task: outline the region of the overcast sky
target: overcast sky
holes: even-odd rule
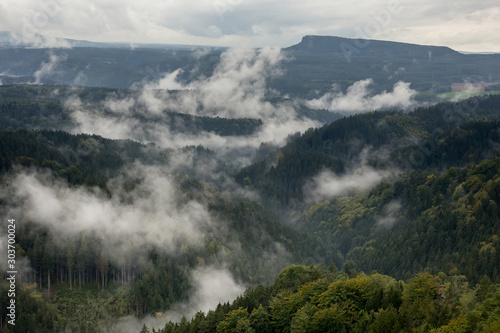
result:
[[[26,37],[35,32],[48,36],[99,41],[135,43],[151,43],[254,47],[271,46],[285,47],[298,43],[304,35],[329,35],[389,40],[432,45],[445,45],[461,51],[489,51],[500,52],[500,2],[496,0],[473,1],[469,0],[423,0],[419,1],[401,0],[288,0],[81,0],[0,0],[0,30],[11,31]]]

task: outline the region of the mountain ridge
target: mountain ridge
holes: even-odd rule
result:
[[[304,35],[300,42],[286,47],[282,47],[283,50],[300,50],[304,51],[311,50],[313,44],[321,46],[314,49],[321,51],[321,47],[329,43],[337,46],[343,43],[348,43],[360,49],[383,45],[404,47],[423,47],[435,50],[446,51],[454,55],[467,54],[496,54],[492,52],[485,51],[476,53],[474,52],[461,52],[453,49],[445,45],[432,45],[403,42],[389,40],[362,38],[352,38],[339,36],[325,35]],[[67,47],[84,47],[107,48],[124,48],[128,49],[133,48],[194,48],[204,47],[209,48],[222,49],[229,48],[222,46],[199,45],[161,43],[141,43],[119,42],[99,42],[88,40],[83,40],[68,38],[49,37],[43,35],[37,34],[33,36],[41,41],[53,40],[63,41],[67,43]],[[9,31],[0,31],[0,45],[7,47],[11,46],[26,47],[31,43],[17,41],[23,39]]]
[[[350,50],[355,53],[358,50],[366,49],[366,51],[379,51],[385,47],[389,47],[392,49],[402,49],[408,51],[415,51],[418,49],[429,52],[435,53],[438,55],[458,56],[462,54],[446,46],[437,46],[393,41],[372,39],[350,38],[335,36],[306,35],[302,39],[300,43],[290,46],[284,50],[301,51],[309,51],[326,52],[343,53]]]

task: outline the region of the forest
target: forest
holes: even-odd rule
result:
[[[268,82],[269,87],[285,95],[302,98],[311,98],[319,92],[323,93],[330,90],[333,84],[337,84],[344,90],[358,80],[372,78],[377,85],[373,88],[378,92],[391,89],[397,81],[412,82],[412,86],[420,92],[419,96],[420,100],[435,100],[435,94],[451,91],[451,84],[458,82],[495,82],[500,80],[499,54],[464,54],[446,47],[441,47],[375,40],[370,40],[323,36],[308,35],[296,44],[282,49],[287,60],[283,63],[283,75],[274,78]],[[11,74],[6,76],[0,76],[7,83],[26,83],[34,80],[33,75],[39,68],[41,59],[49,64],[51,57],[58,59],[59,70],[50,73],[40,81],[45,84],[57,83],[93,87],[128,88],[138,83],[142,85],[145,77],[149,80],[157,79],[165,73],[170,73],[182,67],[179,77],[182,82],[188,82],[212,75],[226,49],[222,47],[170,46],[150,47],[146,45],[131,51],[126,45],[120,48],[102,43],[99,45],[84,45],[70,49],[48,49],[18,48],[14,53],[11,48],[0,49],[0,73]]]
[[[409,332],[497,332],[500,327],[499,309],[500,289],[485,276],[477,285],[471,286],[464,275],[440,273],[436,276],[426,272],[417,273],[405,282],[373,271],[369,274],[358,273],[346,264],[341,272],[336,267],[292,265],[280,272],[273,284],[267,287],[261,285],[247,290],[231,303],[220,304],[216,309],[210,310],[207,314],[199,312],[189,321],[184,319],[179,323],[168,322],[164,327],[155,329],[143,326],[141,333],[152,332],[162,333],[179,332]]]
[[[127,318],[140,325],[136,332],[497,332],[500,326],[500,258],[500,225],[498,207],[500,200],[500,95],[480,96],[459,102],[445,102],[409,111],[385,110],[352,115],[326,114],[303,106],[295,107],[299,117],[317,120],[324,125],[288,136],[284,145],[262,144],[249,163],[241,166],[202,144],[167,148],[152,142],[107,138],[94,134],[75,133],[74,117],[65,101],[74,99],[75,91],[65,86],[4,85],[0,87],[0,209],[3,227],[10,216],[16,217],[16,254],[19,265],[16,327],[6,325],[9,283],[3,278],[0,286],[1,326],[4,332],[91,332],[114,331],[120,319]],[[156,116],[146,115],[136,102],[125,118],[148,124],[161,123],[183,133],[207,132],[230,140],[247,139],[265,127],[267,119],[218,117],[190,115],[163,108]],[[178,304],[189,304],[209,277],[227,278],[235,293],[214,307],[174,317]],[[136,98],[138,93],[126,89],[82,88],[77,91],[78,107],[114,114],[110,99]],[[288,101],[270,99],[266,102],[280,104]]]

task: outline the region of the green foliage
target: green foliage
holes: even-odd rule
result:
[[[174,303],[185,300],[191,290],[189,271],[196,266],[229,262],[233,275],[252,286],[231,304],[223,304],[205,314],[199,313],[192,319],[166,325],[163,332],[319,332],[462,331],[467,332],[494,331],[498,326],[499,311],[500,223],[498,213],[500,198],[500,161],[497,150],[500,139],[500,125],[498,121],[498,97],[486,97],[454,104],[444,103],[407,114],[391,111],[355,115],[290,138],[288,144],[277,152],[269,149],[269,158],[243,169],[234,177],[247,188],[260,190],[264,204],[218,192],[216,188],[195,178],[196,174],[188,170],[176,173],[175,184],[178,194],[205,203],[211,215],[228,233],[210,232],[198,247],[183,246],[178,255],[167,255],[157,248],[149,248],[146,268],[133,265],[117,266],[102,254],[103,242],[90,233],[83,233],[71,248],[61,247],[29,214],[16,235],[18,255],[29,259],[37,285],[20,292],[20,307],[26,315],[19,318],[20,327],[42,331],[76,330],[96,331],[109,329],[114,319],[127,315],[141,316],[170,308]],[[2,186],[17,168],[48,171],[71,186],[100,187],[104,196],[114,196],[106,187],[121,169],[135,162],[166,167],[173,151],[125,140],[109,140],[95,135],[71,135],[63,131],[18,129],[0,132],[0,179]],[[319,202],[310,202],[304,195],[304,185],[321,170],[329,169],[341,177],[367,152],[366,164],[373,169],[397,168],[400,173],[367,191],[360,191]],[[19,90],[6,87],[13,96],[0,98],[1,115],[10,119],[6,126],[44,127],[57,112],[60,121],[65,119],[59,106],[49,99],[43,87],[24,88],[29,95],[22,104],[16,101]],[[194,119],[170,112],[171,120],[190,124],[190,130],[210,129],[221,135],[249,134],[261,125],[259,121],[247,120]],[[200,146],[183,148],[183,152],[192,154],[195,166],[217,161],[214,152]],[[112,94],[131,93],[96,89],[79,92],[90,100],[100,103]],[[293,207],[294,212],[287,216],[297,223],[284,223],[270,208]],[[447,114],[472,102],[477,106],[469,114],[444,118]],[[123,184],[123,194],[132,191],[142,180],[126,178]],[[423,153],[423,159],[413,164],[410,159],[415,150]],[[332,266],[304,266],[312,260]],[[8,208],[0,200],[0,208],[4,213]],[[280,260],[266,260],[269,253]]]
[[[402,208],[398,213],[398,222],[388,231],[380,228],[377,224],[377,215],[384,212],[375,210],[370,219],[366,219],[357,225],[358,230],[367,230],[364,234],[364,244],[356,244],[348,250],[348,256],[360,269],[367,270],[376,269],[385,273],[389,273],[401,278],[406,278],[428,267],[434,272],[455,270],[465,275],[476,284],[482,276],[487,275],[496,282],[500,276],[495,268],[500,264],[496,255],[500,245],[497,236],[500,232],[496,207],[499,190],[497,183],[500,178],[500,161],[497,157],[482,162],[477,165],[462,169],[451,168],[440,176],[430,172],[421,173],[416,171],[400,175],[400,180],[395,183],[392,199],[400,201]],[[373,200],[380,200],[377,194],[381,189],[376,189],[359,201],[365,206],[371,206]],[[316,213],[323,215],[339,206],[335,206]]]
[[[280,272],[274,284],[275,288],[282,290],[289,290],[293,292],[297,290],[297,288],[307,282],[315,281],[328,275],[321,267],[315,266],[291,265]]]
[[[398,310],[391,305],[386,309],[381,308],[374,314],[374,318],[373,322],[369,327],[369,332],[377,333],[394,332],[399,332],[398,314]]]
[[[323,127],[306,131],[303,135],[291,137],[287,145],[279,150],[283,157],[276,163],[276,155],[270,155],[267,159],[244,168],[235,177],[241,183],[251,184],[265,196],[278,202],[283,205],[290,205],[309,199],[304,197],[303,189],[308,179],[314,176],[323,169],[329,169],[340,176],[348,170],[359,165],[359,161],[364,158],[368,165],[378,168],[396,167],[405,170],[436,168],[440,170],[452,167],[463,167],[497,155],[496,146],[500,141],[498,106],[500,102],[500,96],[486,96],[472,99],[458,103],[442,103],[426,108],[421,108],[409,113],[390,111],[370,112],[343,118]],[[374,153],[380,150],[380,154]]]
[[[213,318],[216,312],[225,314],[219,315],[214,328],[207,331],[216,332],[377,332],[383,333],[390,332],[494,332],[497,327],[500,310],[500,287],[496,285],[484,300],[475,299],[467,308],[453,308],[453,295],[466,295],[475,293],[481,286],[470,288],[464,279],[442,274],[438,276],[427,273],[420,273],[412,277],[407,283],[399,282],[388,276],[377,274],[366,275],[362,273],[353,279],[342,275],[336,276],[328,275],[324,269],[322,277],[301,284],[292,289],[282,282],[282,278],[293,272],[308,276],[304,270],[299,270],[297,266],[292,266],[285,269],[270,289],[275,291],[250,313],[247,308],[238,305],[242,302],[247,302],[256,296],[254,292],[249,291],[236,302],[226,307],[219,305],[215,311],[210,311],[205,319],[197,316],[187,326],[194,324],[195,320],[197,327],[208,327],[209,316]],[[388,302],[391,297],[388,292],[396,287],[400,302]],[[160,333],[183,331],[179,328],[170,330],[164,329]],[[320,265],[315,270],[322,270]]]
[[[412,83],[411,87],[420,91],[440,92],[449,91],[452,82],[464,82],[463,77],[464,73],[475,82],[480,82],[491,75],[498,77],[498,55],[493,55],[478,57],[474,55],[465,55],[446,47],[440,47],[416,45],[386,41],[366,40],[359,40],[330,36],[305,36],[300,43],[284,49],[293,59],[286,67],[286,73],[276,80],[282,90],[303,97],[317,97],[313,93],[330,91],[332,84],[338,85],[343,91],[355,81],[371,78],[377,83],[376,91],[389,90],[399,80]],[[393,75],[398,69],[405,68],[404,72]]]
[[[256,333],[268,333],[272,332],[272,327],[269,314],[266,308],[260,303],[258,308],[254,308],[249,317],[250,323],[254,329]]]
[[[2,328],[11,332],[57,332],[64,328],[66,321],[59,313],[56,306],[47,302],[43,297],[39,290],[37,290],[35,284],[25,285],[16,285],[15,298],[8,297],[9,286],[8,281],[2,278],[0,281],[0,302],[2,306],[1,316]],[[10,303],[11,298],[15,300],[15,325],[11,325],[7,322],[12,318],[7,317],[7,307]]]
[[[110,114],[110,110],[103,106],[106,99],[129,98],[138,98],[138,93],[133,90],[112,89],[104,88],[81,88],[75,91],[66,86],[45,86],[41,87],[20,85],[1,85],[0,90],[0,130],[15,130],[20,128],[62,130],[70,131],[75,126],[69,110],[64,106],[65,100],[76,95],[83,102],[105,115]],[[170,110],[164,110],[163,115],[152,119],[144,116],[143,111],[138,108],[131,111],[131,118],[144,123],[153,121],[166,127],[171,132],[175,133],[196,134],[202,131],[211,132],[221,136],[229,136],[250,135],[257,131],[262,125],[262,121],[258,119],[245,118],[237,119],[191,115],[180,113]]]
[[[250,323],[248,317],[249,315],[247,309],[243,308],[239,308],[230,312],[226,315],[225,320],[221,322],[217,325],[217,333],[222,333],[243,332],[251,332]]]

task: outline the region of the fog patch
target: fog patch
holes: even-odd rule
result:
[[[41,65],[40,69],[36,71],[33,75],[35,79],[34,84],[40,84],[43,77],[45,77],[53,74],[59,62],[64,61],[67,57],[66,55],[60,56],[57,55],[52,52],[49,52],[49,58],[48,62],[42,62]]]
[[[188,302],[179,304],[175,306],[165,314],[168,319],[174,321],[180,321],[181,317],[191,318],[199,311],[206,313],[211,309],[215,309],[219,303],[224,303],[231,302],[245,291],[245,286],[235,281],[232,275],[227,269],[210,267],[201,267],[194,269],[191,273],[192,284],[195,289]]]
[[[141,319],[131,316],[120,319],[109,331],[115,333],[122,332],[126,333],[139,332],[145,324],[150,329],[161,329],[170,321],[179,323],[184,316],[187,320],[191,320],[198,311],[206,313],[210,310],[214,310],[220,302],[222,304],[232,301],[244,292],[246,287],[235,280],[230,272],[226,268],[206,267],[200,267],[191,271],[190,275],[191,283],[194,289],[188,301],[175,305],[169,310],[164,312],[160,312],[155,316],[147,316]]]
[[[319,109],[327,109],[331,111],[348,112],[353,113],[379,110],[384,109],[407,109],[416,106],[414,98],[418,92],[410,88],[410,84],[402,81],[397,82],[393,87],[392,92],[383,91],[382,93],[371,96],[369,87],[373,84],[373,79],[364,79],[356,82],[348,88],[346,93],[343,93],[337,85],[333,86],[332,91],[327,93],[320,98],[306,101],[306,105],[312,108]]]
[[[219,63],[210,77],[197,79],[187,84],[178,81],[178,75],[183,71],[179,69],[164,75],[161,79],[145,84],[141,101],[145,103],[147,109],[155,113],[160,109],[164,108],[178,112],[201,116],[216,116],[228,118],[267,118],[280,115],[270,102],[263,101],[268,91],[265,81],[281,74],[280,63],[284,58],[279,48],[264,48],[260,50],[239,48],[234,48],[221,54]],[[187,93],[169,93],[168,90],[183,90]],[[162,94],[157,93],[158,90],[164,90]]]
[[[78,243],[83,235],[93,235],[101,241],[105,252],[113,263],[124,266],[130,258],[139,257],[153,247],[174,255],[183,243],[194,247],[202,245],[205,231],[213,225],[212,217],[203,203],[183,198],[176,188],[171,176],[156,168],[137,165],[129,167],[126,175],[116,177],[107,184],[112,196],[107,196],[96,189],[91,190],[81,187],[71,187],[47,173],[21,172],[12,181],[11,191],[16,201],[23,204],[15,211],[11,212],[12,216],[21,216],[48,228],[51,236],[59,239],[58,244],[63,247]],[[125,177],[137,181],[136,187],[128,191],[124,190]]]
[[[384,209],[384,215],[378,217],[377,220],[376,225],[378,228],[391,229],[397,222],[399,213],[403,207],[401,201],[399,200],[394,200],[387,204],[387,205]]]
[[[130,115],[135,106],[136,102],[133,98],[129,97],[121,100],[111,99],[113,98],[107,98],[103,103],[104,107],[108,109],[115,114],[119,115],[121,114],[126,115]],[[81,105],[81,100],[80,103],[80,107]]]
[[[322,201],[331,198],[351,194],[357,191],[367,191],[379,184],[385,179],[393,175],[395,171],[383,170],[378,170],[367,166],[363,166],[343,175],[337,175],[328,169],[323,170],[305,185],[304,190],[307,199],[316,202]]]
[[[262,142],[278,145],[282,145],[291,133],[303,132],[309,128],[320,126],[319,122],[298,115],[293,105],[283,103],[275,105],[266,100],[268,94],[272,94],[266,87],[266,80],[282,73],[279,64],[284,58],[279,48],[265,48],[260,50],[248,49],[231,49],[222,53],[220,62],[215,69],[211,77],[198,79],[187,84],[180,82],[178,77],[182,69],[166,74],[160,79],[146,83],[137,96],[120,99],[109,98],[100,106],[87,105],[76,97],[68,98],[65,105],[75,126],[69,132],[95,134],[114,139],[131,139],[144,143],[153,142],[164,147],[178,148],[190,145],[200,145],[217,151],[220,157],[233,162],[239,167],[251,163],[251,157]],[[167,111],[189,114],[195,116],[204,116],[230,118],[252,118],[262,120],[263,124],[256,132],[245,136],[221,136],[211,132],[186,133],[180,129],[174,131],[170,129]]]
[[[40,49],[50,48],[63,49],[68,49],[73,48],[69,41],[65,40],[65,39],[47,36],[43,36],[36,34],[29,41],[27,48]]]

